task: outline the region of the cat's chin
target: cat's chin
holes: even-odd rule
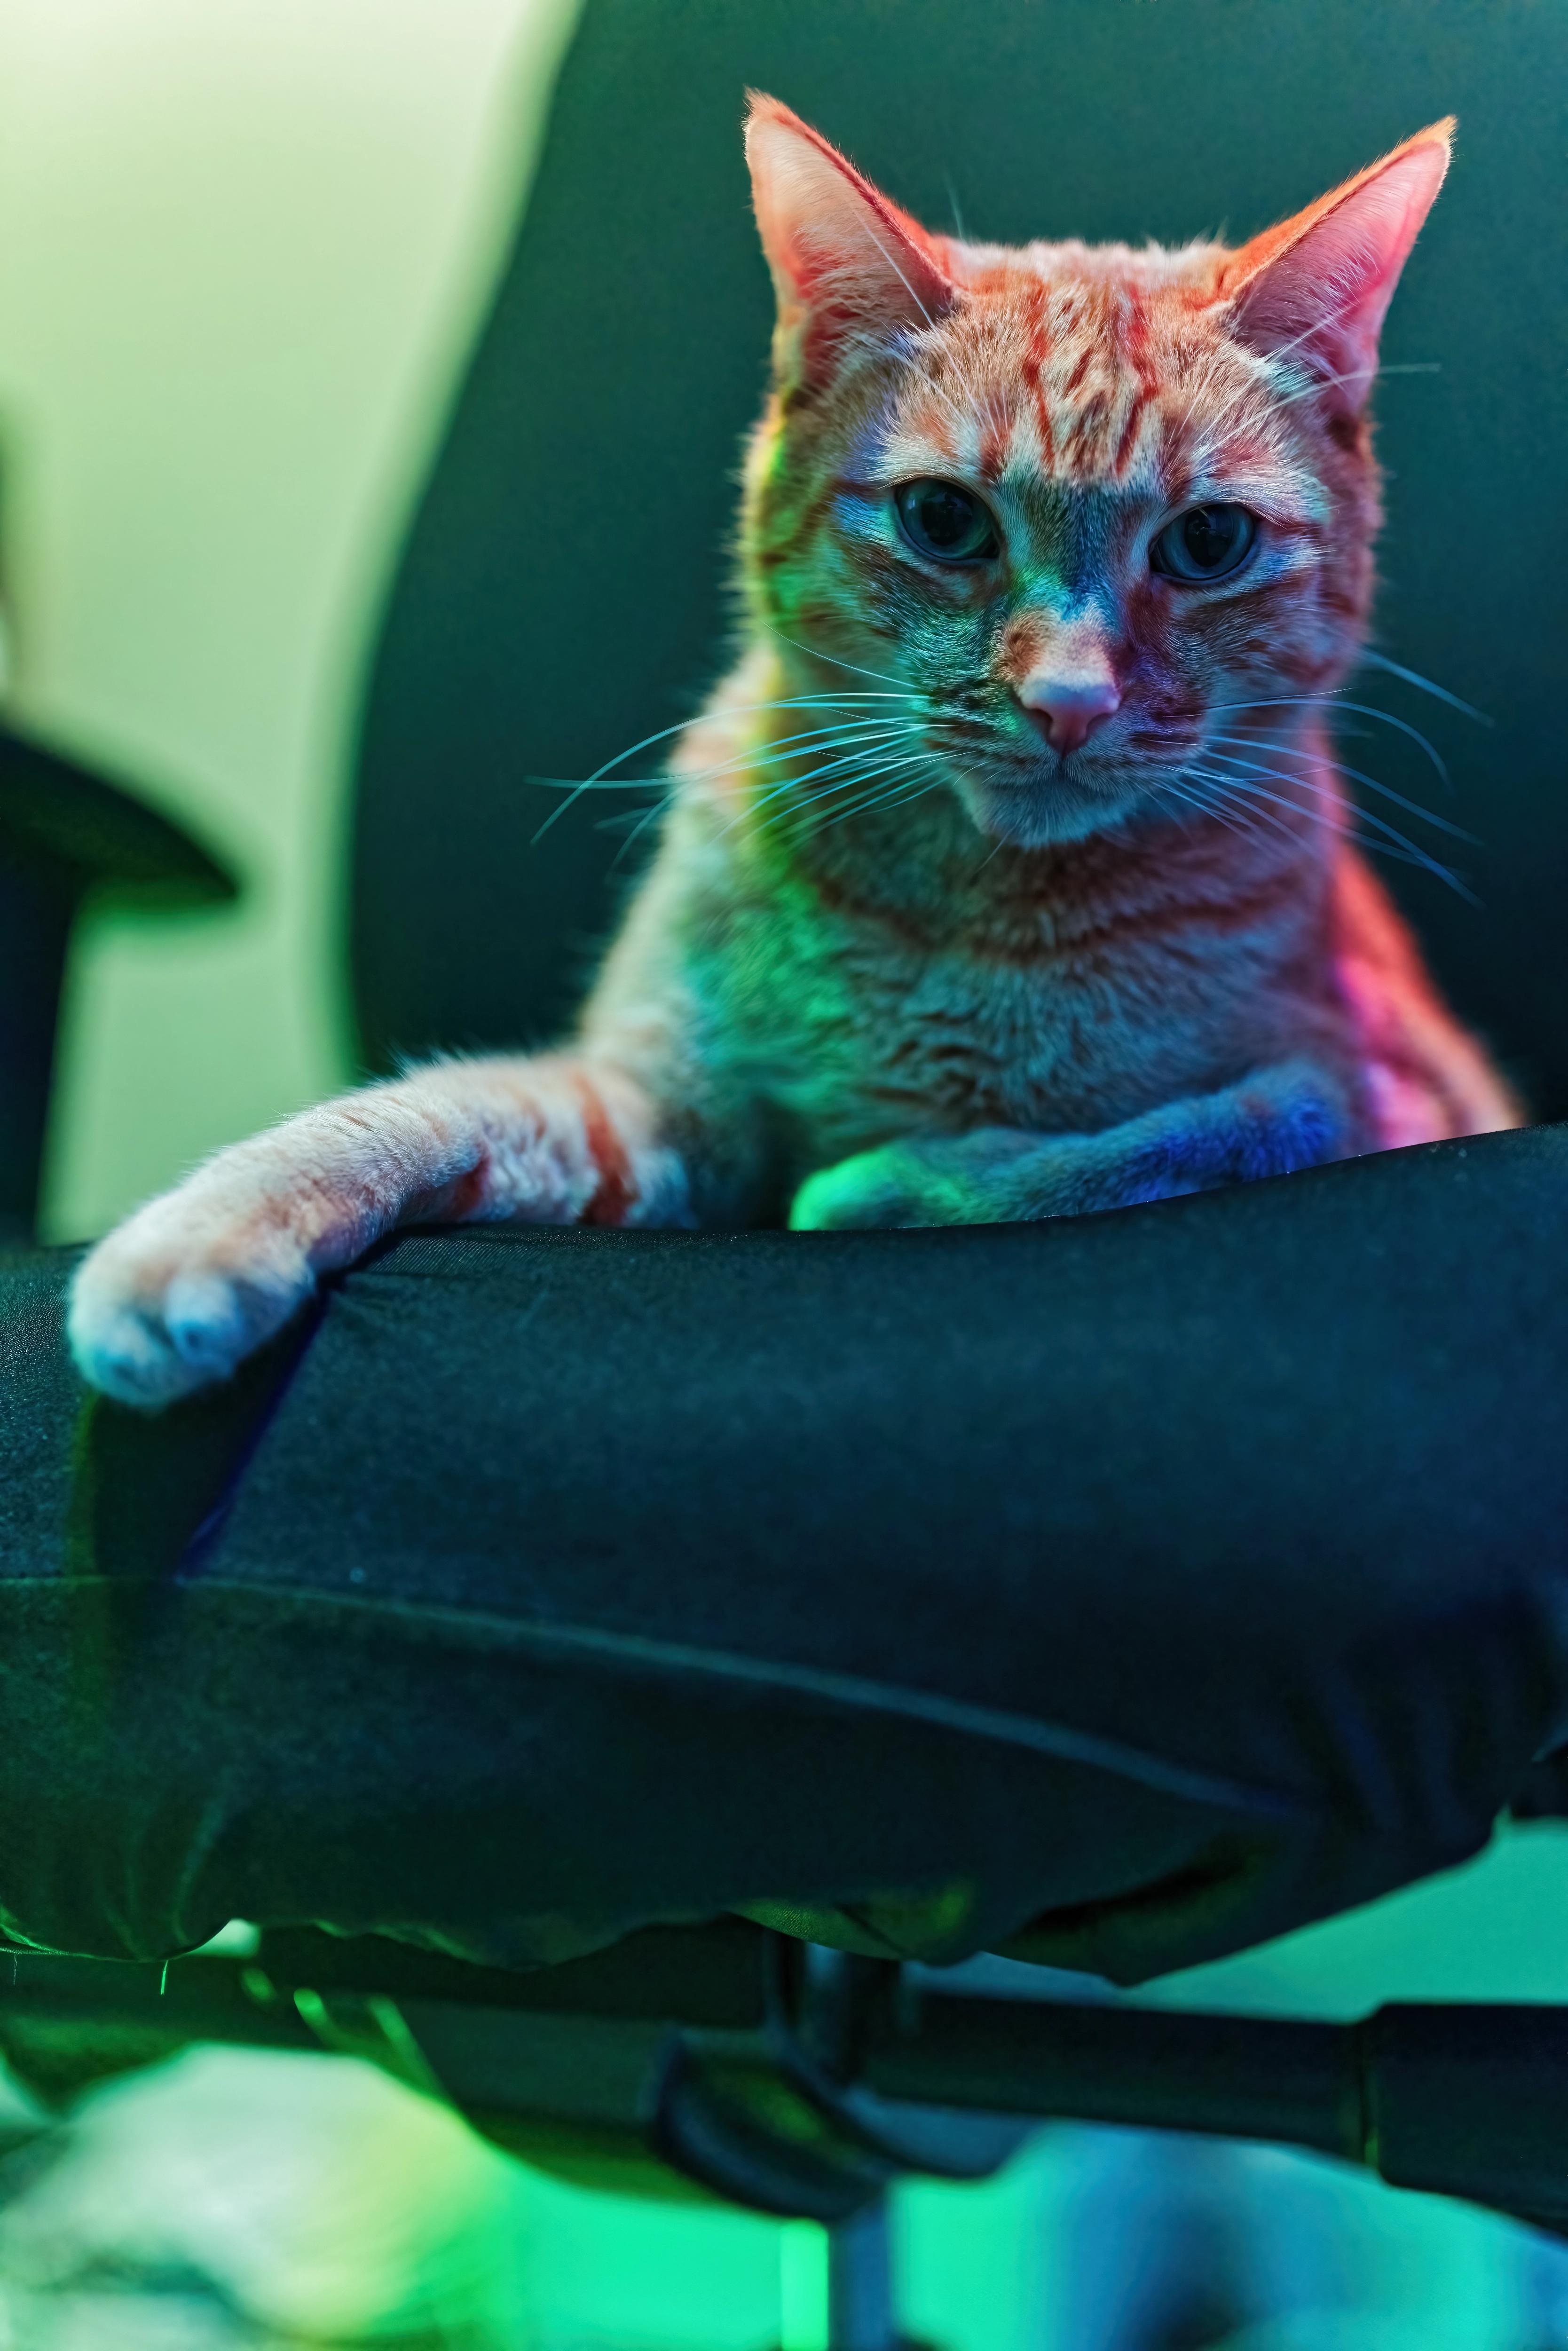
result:
[[[1096,787],[1071,781],[1059,774],[1040,781],[995,783],[969,774],[956,778],[958,797],[972,822],[986,838],[1018,848],[1040,848],[1082,841],[1124,821],[1133,812],[1140,796],[1135,789],[1109,780]]]

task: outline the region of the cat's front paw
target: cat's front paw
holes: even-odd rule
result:
[[[793,1230],[866,1229],[918,1227],[956,1221],[952,1205],[936,1196],[931,1172],[915,1147],[896,1143],[862,1153],[818,1171],[800,1186],[790,1207],[789,1225]]]
[[[270,1202],[261,1201],[227,1213],[189,1186],[152,1202],[100,1243],[78,1268],[67,1323],[77,1365],[90,1384],[124,1404],[152,1410],[233,1373],[239,1363],[281,1327],[312,1292],[315,1276],[302,1240]]]
[[[1061,1150],[1061,1141],[1005,1128],[983,1128],[956,1136],[915,1136],[877,1147],[828,1166],[809,1177],[795,1197],[789,1219],[792,1229],[904,1228],[1011,1221],[1053,1211],[1032,1199],[1031,1176]]]

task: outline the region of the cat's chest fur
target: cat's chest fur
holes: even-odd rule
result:
[[[899,1134],[1003,1125],[1040,1132],[1102,1130],[1183,1093],[1212,1091],[1337,1020],[1319,904],[1298,872],[1242,883],[1218,899],[1080,897],[914,910],[797,876],[772,892],[740,892],[695,941],[693,975],[714,1053],[797,1133],[806,1158],[851,1153]]]

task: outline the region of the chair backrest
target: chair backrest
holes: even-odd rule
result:
[[[367,1058],[383,1066],[396,1050],[514,1042],[545,1034],[567,1014],[636,856],[604,818],[646,801],[588,794],[536,845],[532,838],[559,799],[529,778],[576,778],[686,714],[724,657],[726,554],[738,443],[763,386],[771,302],[750,218],[737,128],[747,83],[787,99],[916,212],[992,236],[1185,237],[1224,224],[1238,235],[1291,211],[1435,116],[1460,114],[1456,167],[1393,308],[1384,355],[1397,370],[1380,391],[1381,444],[1390,474],[1379,642],[1389,655],[1491,714],[1489,731],[1381,672],[1355,697],[1432,735],[1454,773],[1451,797],[1397,728],[1359,717],[1353,762],[1481,837],[1458,854],[1479,908],[1416,871],[1391,870],[1455,998],[1517,1069],[1541,1114],[1568,1113],[1568,836],[1557,673],[1563,643],[1568,350],[1560,94],[1568,82],[1568,12],[1522,0],[1232,0],[1200,11],[1142,0],[590,0],[564,73],[533,198],[392,595],[363,722],[353,883],[353,959]],[[1444,844],[1395,807],[1370,802],[1439,852]]]

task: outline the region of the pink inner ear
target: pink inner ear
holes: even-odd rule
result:
[[[1237,333],[1255,348],[1274,352],[1292,345],[1346,378],[1346,394],[1359,406],[1375,364],[1377,338],[1400,271],[1442,182],[1448,164],[1447,135],[1425,134],[1335,194],[1240,251],[1226,272],[1227,287],[1238,300]]]
[[[827,141],[776,100],[756,98],[746,135],[758,226],[778,291],[781,326],[801,331],[810,360],[820,367],[846,334],[857,330],[886,333],[936,320],[954,299],[954,289],[937,265],[919,225],[861,176]]]

